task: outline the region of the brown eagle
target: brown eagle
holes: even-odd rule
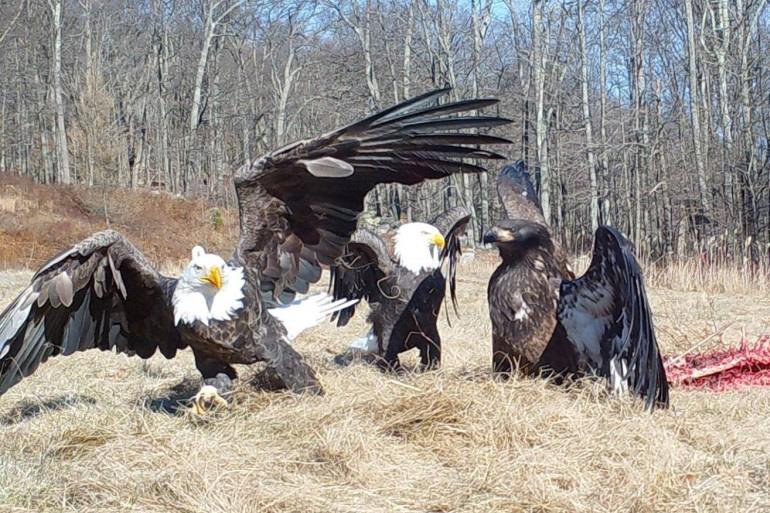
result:
[[[441,89],[416,97],[350,125],[309,140],[289,144],[242,167],[235,175],[241,234],[232,257],[227,261],[196,246],[191,260],[179,277],[163,277],[127,239],[115,231],[100,232],[74,245],[45,264],[33,277],[29,286],[0,314],[0,395],[50,357],[93,348],[119,351],[148,358],[158,350],[169,359],[180,349],[191,347],[205,386],[195,399],[196,408],[211,399],[220,403],[236,375],[233,365],[266,361],[292,391],[323,391],[313,371],[288,342],[304,329],[350,303],[315,297],[295,301],[295,295],[307,293],[309,284],[320,280],[322,266],[330,266],[342,253],[357,225],[367,192],[381,183],[413,184],[462,172],[484,172],[484,168],[460,161],[463,156],[485,157],[474,145],[505,142],[498,138],[458,130],[493,127],[509,122],[503,118],[478,115],[462,116],[457,114],[491,106],[498,101],[481,99],[437,104],[449,89]]]
[[[503,169],[498,180],[498,193],[509,218],[498,222],[484,237],[484,242],[497,245],[502,261],[488,283],[488,299],[493,332],[493,370],[498,373],[509,374],[515,366],[527,373],[546,371],[562,374],[589,374],[606,378],[614,392],[631,392],[643,398],[648,408],[668,405],[668,385],[654,330],[652,316],[646,296],[642,273],[630,243],[620,232],[610,226],[601,226],[596,230],[592,261],[584,275],[576,279],[567,266],[564,254],[555,241],[543,218],[524,163],[520,161]]]
[[[401,225],[395,235],[394,257],[390,255],[384,241],[374,233],[361,229],[354,233],[343,255],[332,268],[330,288],[336,301],[345,298],[366,299],[371,309],[368,320],[372,328],[365,337],[355,340],[348,350],[334,359],[339,365],[349,364],[355,356],[374,361],[381,367],[396,370],[400,369],[399,354],[413,348],[419,349],[421,367],[425,369],[439,367],[441,357],[441,341],[436,324],[446,290],[446,281],[449,281],[451,296],[456,308],[455,283],[456,265],[460,252],[460,238],[472,217],[464,207],[454,207],[436,217],[431,224],[414,222]],[[354,314],[355,304],[334,313],[338,326],[344,326]],[[449,261],[447,279],[442,272],[442,263]],[[489,152],[485,152],[486,158],[502,158]]]

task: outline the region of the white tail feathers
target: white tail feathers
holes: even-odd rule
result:
[[[325,293],[321,293],[294,301],[289,304],[268,310],[270,314],[282,322],[287,331],[287,337],[292,340],[305,330],[321,323],[332,314],[357,303],[357,299],[349,300],[344,298],[335,301],[331,296]]]

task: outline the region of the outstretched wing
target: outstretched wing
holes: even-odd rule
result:
[[[173,358],[178,348],[184,347],[174,326],[172,309],[169,302],[176,280],[162,277],[130,242],[117,232],[105,231],[92,235],[51,260],[34,275],[29,285],[0,315],[0,395],[24,377],[32,374],[41,363],[58,354],[66,355],[91,348],[112,349],[148,358],[159,348],[166,358]]]
[[[275,298],[288,299],[295,292],[305,292],[309,284],[320,279],[321,265],[333,265],[356,228],[358,216],[363,211],[365,195],[379,183],[417,184],[427,179],[436,179],[462,172],[484,172],[483,167],[464,162],[463,158],[502,159],[500,154],[468,145],[508,144],[507,140],[489,135],[459,132],[464,129],[490,128],[510,122],[499,117],[478,115],[458,116],[463,112],[477,110],[496,104],[498,100],[480,99],[437,104],[437,100],[448,93],[450,89],[441,89],[412,99],[378,113],[366,119],[316,138],[291,144],[259,159],[241,169],[236,178],[241,220],[241,236],[236,256],[243,264],[258,267],[265,286]]]
[[[385,243],[378,235],[366,229],[359,229],[352,235],[343,255],[338,258],[330,270],[330,290],[335,300],[346,299],[366,299],[370,304],[380,302],[383,294],[382,288],[384,280],[391,275],[393,269],[392,262]],[[337,319],[337,326],[345,326],[355,313],[355,304],[333,314],[331,321]]]
[[[511,165],[503,166],[497,180],[497,189],[499,198],[508,219],[524,219],[546,225],[539,200],[535,191],[525,162],[520,160]]]
[[[445,245],[441,255],[441,259],[442,265],[445,261],[449,261],[449,266],[447,278],[450,288],[450,293],[455,311],[457,313],[456,284],[456,273],[457,263],[461,254],[461,243],[460,238],[464,234],[471,219],[471,215],[469,211],[462,207],[453,207],[435,217],[431,224],[437,228],[442,234],[445,241]]]
[[[565,251],[545,219],[526,164],[521,159],[511,165],[504,166],[499,175],[497,181],[498,196],[508,219],[523,219],[538,223],[547,227],[554,245],[554,257],[561,273],[570,279],[574,278],[574,273],[569,263],[569,257]]]
[[[668,385],[654,330],[652,316],[646,296],[642,273],[630,243],[619,231],[607,226],[601,226],[596,230],[593,256],[590,266],[583,276],[573,281],[564,281],[561,285],[558,318],[579,356],[588,362],[594,372],[608,379],[615,390],[629,389],[644,399],[648,408],[668,405]]]

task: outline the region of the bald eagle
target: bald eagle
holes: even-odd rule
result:
[[[481,99],[437,104],[448,88],[418,96],[358,122],[320,136],[288,145],[243,166],[234,176],[240,217],[240,238],[232,256],[228,261],[197,246],[180,277],[163,277],[127,239],[113,230],[97,233],[71,247],[45,264],[33,277],[28,287],[0,314],[0,395],[50,357],[93,348],[111,349],[148,358],[158,350],[169,359],[179,350],[190,346],[205,384],[193,402],[198,410],[211,401],[221,403],[236,374],[232,365],[265,361],[292,391],[323,392],[313,370],[288,343],[299,333],[350,302],[315,297],[295,299],[321,278],[321,268],[335,263],[355,230],[367,192],[380,183],[413,184],[462,172],[483,172],[484,168],[460,161],[458,156],[486,157],[485,151],[466,146],[507,142],[491,136],[459,132],[463,129],[493,127],[509,122],[499,117],[455,115],[493,105],[497,101]]]
[[[451,296],[456,308],[455,280],[456,264],[460,251],[459,237],[463,234],[471,217],[469,212],[461,207],[454,207],[437,216],[431,224],[413,222],[400,225],[395,236],[394,257],[390,255],[384,240],[368,230],[360,229],[353,235],[344,253],[332,268],[330,288],[336,301],[345,298],[366,299],[371,308],[368,318],[371,328],[366,336],[355,341],[347,351],[336,358],[337,363],[345,365],[357,356],[374,361],[383,368],[396,370],[400,369],[399,354],[416,347],[420,353],[420,364],[423,369],[439,367],[441,355],[441,340],[437,328],[437,319],[445,296],[446,280],[442,272],[442,262],[449,261],[448,278]],[[339,326],[344,326],[354,314],[355,304],[332,314]]]
[[[496,245],[502,261],[491,277],[488,286],[488,300],[493,332],[493,370],[507,376],[515,366],[528,373],[545,371],[560,374],[589,374],[606,378],[614,392],[631,392],[643,398],[648,408],[668,405],[668,385],[654,330],[652,317],[646,296],[642,273],[630,243],[620,232],[610,226],[600,226],[595,233],[592,262],[584,275],[576,279],[566,265],[549,229],[545,223],[531,188],[520,184],[530,181],[522,162],[504,169],[498,180],[498,193],[507,213],[515,212],[522,217],[503,219],[484,235],[484,242]]]

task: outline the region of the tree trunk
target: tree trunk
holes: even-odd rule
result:
[[[633,86],[634,128],[635,149],[634,162],[634,221],[633,226],[634,240],[637,248],[641,249],[644,241],[643,224],[643,191],[644,176],[646,172],[646,108],[644,96],[646,87],[644,65],[644,24],[646,12],[646,0],[634,0],[633,9],[633,53],[632,64]]]
[[[692,0],[684,0],[687,26],[688,50],[689,87],[690,97],[690,110],[693,138],[694,155],[698,185],[701,202],[705,215],[709,217],[711,210],[711,201],[706,179],[706,174],[702,151],[701,134],[699,91],[695,37],[695,29],[693,15]]]
[[[600,39],[600,59],[599,63],[600,69],[600,129],[601,145],[602,199],[601,206],[602,222],[610,225],[613,221],[610,205],[611,192],[609,160],[609,150],[606,130],[607,116],[607,94],[606,71],[607,54],[606,47],[606,21],[604,15],[604,10],[605,0],[599,0],[599,7]]]
[[[734,167],[731,162],[733,157],[732,148],[733,148],[732,123],[730,112],[730,96],[728,92],[727,59],[731,37],[728,0],[718,0],[718,27],[714,27],[714,34],[719,43],[716,48],[719,84],[719,99],[723,140],[722,149],[722,170],[724,182],[724,191],[726,207],[730,224],[734,226],[735,211],[734,206],[735,199],[734,192]]]
[[[51,13],[53,34],[54,32],[53,96],[55,107],[56,127],[55,142],[57,161],[57,182],[64,184],[71,184],[69,156],[65,123],[65,109],[63,96],[62,75],[62,34],[63,12],[63,0],[49,0],[49,6]]]
[[[540,171],[540,198],[544,217],[547,223],[552,223],[551,206],[551,179],[548,158],[548,120],[545,115],[545,71],[547,59],[546,54],[546,46],[543,41],[543,37],[546,32],[543,19],[543,6],[544,0],[533,0],[533,48],[531,64],[534,70],[535,93],[536,99],[536,124],[535,128],[537,149],[537,155]]]
[[[481,54],[485,36],[491,17],[492,4],[489,0],[483,5],[479,5],[479,0],[472,0],[472,19],[473,45],[473,68],[472,97],[477,98],[480,94],[480,76]],[[489,226],[489,201],[488,178],[487,173],[480,173],[479,178],[481,193],[481,216],[479,224],[479,233],[484,233]],[[472,234],[472,240],[474,244],[479,240]]]
[[[409,99],[411,92],[412,49],[412,42],[414,26],[414,0],[410,0],[409,4],[406,31],[404,39],[404,44],[402,66],[402,98]],[[405,199],[405,209],[407,222],[414,222],[413,206],[415,202],[415,195],[421,190],[420,186],[409,187],[400,186],[400,197]]]
[[[593,233],[598,228],[600,218],[598,185],[593,144],[591,115],[589,102],[588,79],[588,55],[586,45],[585,22],[583,0],[578,0],[578,32],[581,56],[582,108],[583,118],[586,140],[586,145],[591,195],[590,208],[591,229]]]

